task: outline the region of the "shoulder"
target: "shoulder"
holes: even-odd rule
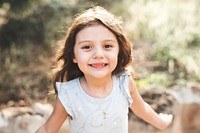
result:
[[[132,105],[133,100],[131,96],[132,90],[135,88],[132,88],[133,84],[133,79],[129,70],[126,70],[124,71],[118,75],[117,76],[119,83],[119,87],[122,93],[126,98],[130,107],[131,103]]]
[[[73,84],[77,82],[78,79],[79,81],[79,78],[75,78],[75,79],[65,82],[56,82],[56,85],[59,85],[64,86]]]
[[[72,80],[71,80],[67,82],[56,82],[56,86],[58,91],[58,99],[59,99],[61,104],[65,109],[68,114],[72,117],[73,117],[73,112],[72,108],[74,101],[77,101],[77,95],[80,91],[79,86],[79,78],[77,78]]]
[[[78,84],[79,78],[78,78],[65,82],[56,82],[56,87],[58,91],[58,95],[60,93],[66,93],[70,91],[74,91],[78,88]]]
[[[136,87],[134,79],[134,75],[133,75],[131,70],[127,69],[125,70],[121,73],[118,75],[120,82],[121,83],[125,84],[127,87],[128,89],[129,87],[129,92],[132,93],[133,93],[136,88]]]

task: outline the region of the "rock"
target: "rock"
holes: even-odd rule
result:
[[[162,131],[159,130],[154,128],[142,120],[134,116],[134,114],[131,114],[129,122],[129,133],[200,133],[200,125],[199,127],[200,121],[200,86],[190,86],[192,87],[184,88],[176,88],[176,87],[171,90],[162,89],[156,88],[155,87],[142,90],[140,92],[144,100],[150,104],[157,112],[171,113],[174,115],[174,119],[171,125],[166,129]]]
[[[200,133],[200,104],[194,103],[192,104],[186,104],[182,106],[181,111],[181,125],[182,133]]]
[[[172,130],[177,132],[178,133],[200,133],[200,86],[195,86],[197,87],[192,86],[191,88],[187,88],[179,89],[175,88],[173,93],[171,94],[174,95],[178,102],[179,103],[177,107],[175,108],[177,111],[175,115],[176,116],[174,122],[172,129]]]
[[[9,129],[9,132],[8,131],[8,130],[7,131],[9,133],[31,133],[35,133],[35,131],[44,121],[44,120],[40,115],[36,115],[24,114],[26,115],[18,116],[16,118],[11,121],[10,122],[10,127],[8,128],[6,128]]]
[[[14,107],[10,107],[6,108],[2,110],[1,110],[0,114],[1,112],[1,117],[3,117],[5,119],[9,119],[13,117],[15,117],[19,115],[22,115],[28,113],[32,114],[33,113],[33,109],[29,107],[16,107],[18,108]]]
[[[46,120],[52,112],[53,110],[53,106],[52,105],[47,103],[47,104],[36,103],[33,105],[33,109],[35,113],[40,115],[44,117]]]
[[[200,125],[199,127],[200,119],[200,86],[191,86],[186,89],[182,88],[174,88],[171,90],[158,87],[152,87],[140,90],[140,93],[144,100],[151,105],[154,110],[159,113],[169,113],[174,115],[174,119],[172,124],[165,130],[161,131],[153,127],[134,115],[133,113],[129,113],[129,133],[200,133]],[[34,133],[36,129],[37,129],[41,126],[43,122],[45,122],[51,113],[53,109],[52,104],[46,104],[36,103],[31,107],[9,107],[4,109],[0,111],[0,133]],[[69,125],[68,120],[66,120],[58,133],[69,133]]]
[[[53,108],[50,104],[43,104],[37,103],[33,105],[33,108],[29,107],[9,107],[5,109],[1,110],[0,114],[0,132],[3,133],[34,133],[37,128],[45,121],[50,114],[52,112]]]
[[[177,105],[177,101],[173,95],[171,94],[171,90],[165,88],[157,87],[148,87],[150,88],[145,88],[139,91],[140,94],[144,100],[145,101],[158,113],[175,114],[175,110],[174,109]],[[155,128],[146,122],[136,116],[130,111],[129,116],[129,133],[155,133],[159,132],[160,133],[158,129]],[[168,133],[173,133],[173,132],[165,132]],[[175,131],[174,133],[177,133]]]

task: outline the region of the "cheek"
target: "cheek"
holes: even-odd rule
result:
[[[87,57],[84,53],[84,55],[79,53],[79,54],[76,55],[74,60],[77,61],[75,62],[81,65],[82,64],[86,64],[87,62]]]
[[[115,53],[111,56],[110,55],[110,59],[113,65],[115,64],[116,66],[118,63],[118,53],[117,52]]]
[[[113,58],[117,60],[118,60],[119,52],[117,51],[113,53]]]
[[[80,56],[77,58],[76,59],[77,62],[76,63],[79,69],[83,72],[87,69],[88,65],[87,63],[88,61],[83,54],[82,56]]]
[[[81,60],[82,56],[80,55],[82,55],[78,50],[74,50],[74,60],[73,58],[74,63],[77,63],[81,61],[82,59]]]

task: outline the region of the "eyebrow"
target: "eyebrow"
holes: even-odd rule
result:
[[[116,42],[116,41],[112,39],[107,39],[102,42],[108,42],[106,41],[111,42],[117,43]]]
[[[101,42],[110,42],[117,43],[115,40],[111,39],[106,39]],[[92,40],[81,40],[83,41],[79,41],[78,44],[84,43],[93,42]]]
[[[79,41],[78,44],[89,42],[93,42],[89,40],[82,40],[84,41]]]

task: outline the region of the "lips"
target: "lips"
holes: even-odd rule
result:
[[[89,65],[92,67],[95,68],[103,68],[109,64],[105,63],[94,63]]]

